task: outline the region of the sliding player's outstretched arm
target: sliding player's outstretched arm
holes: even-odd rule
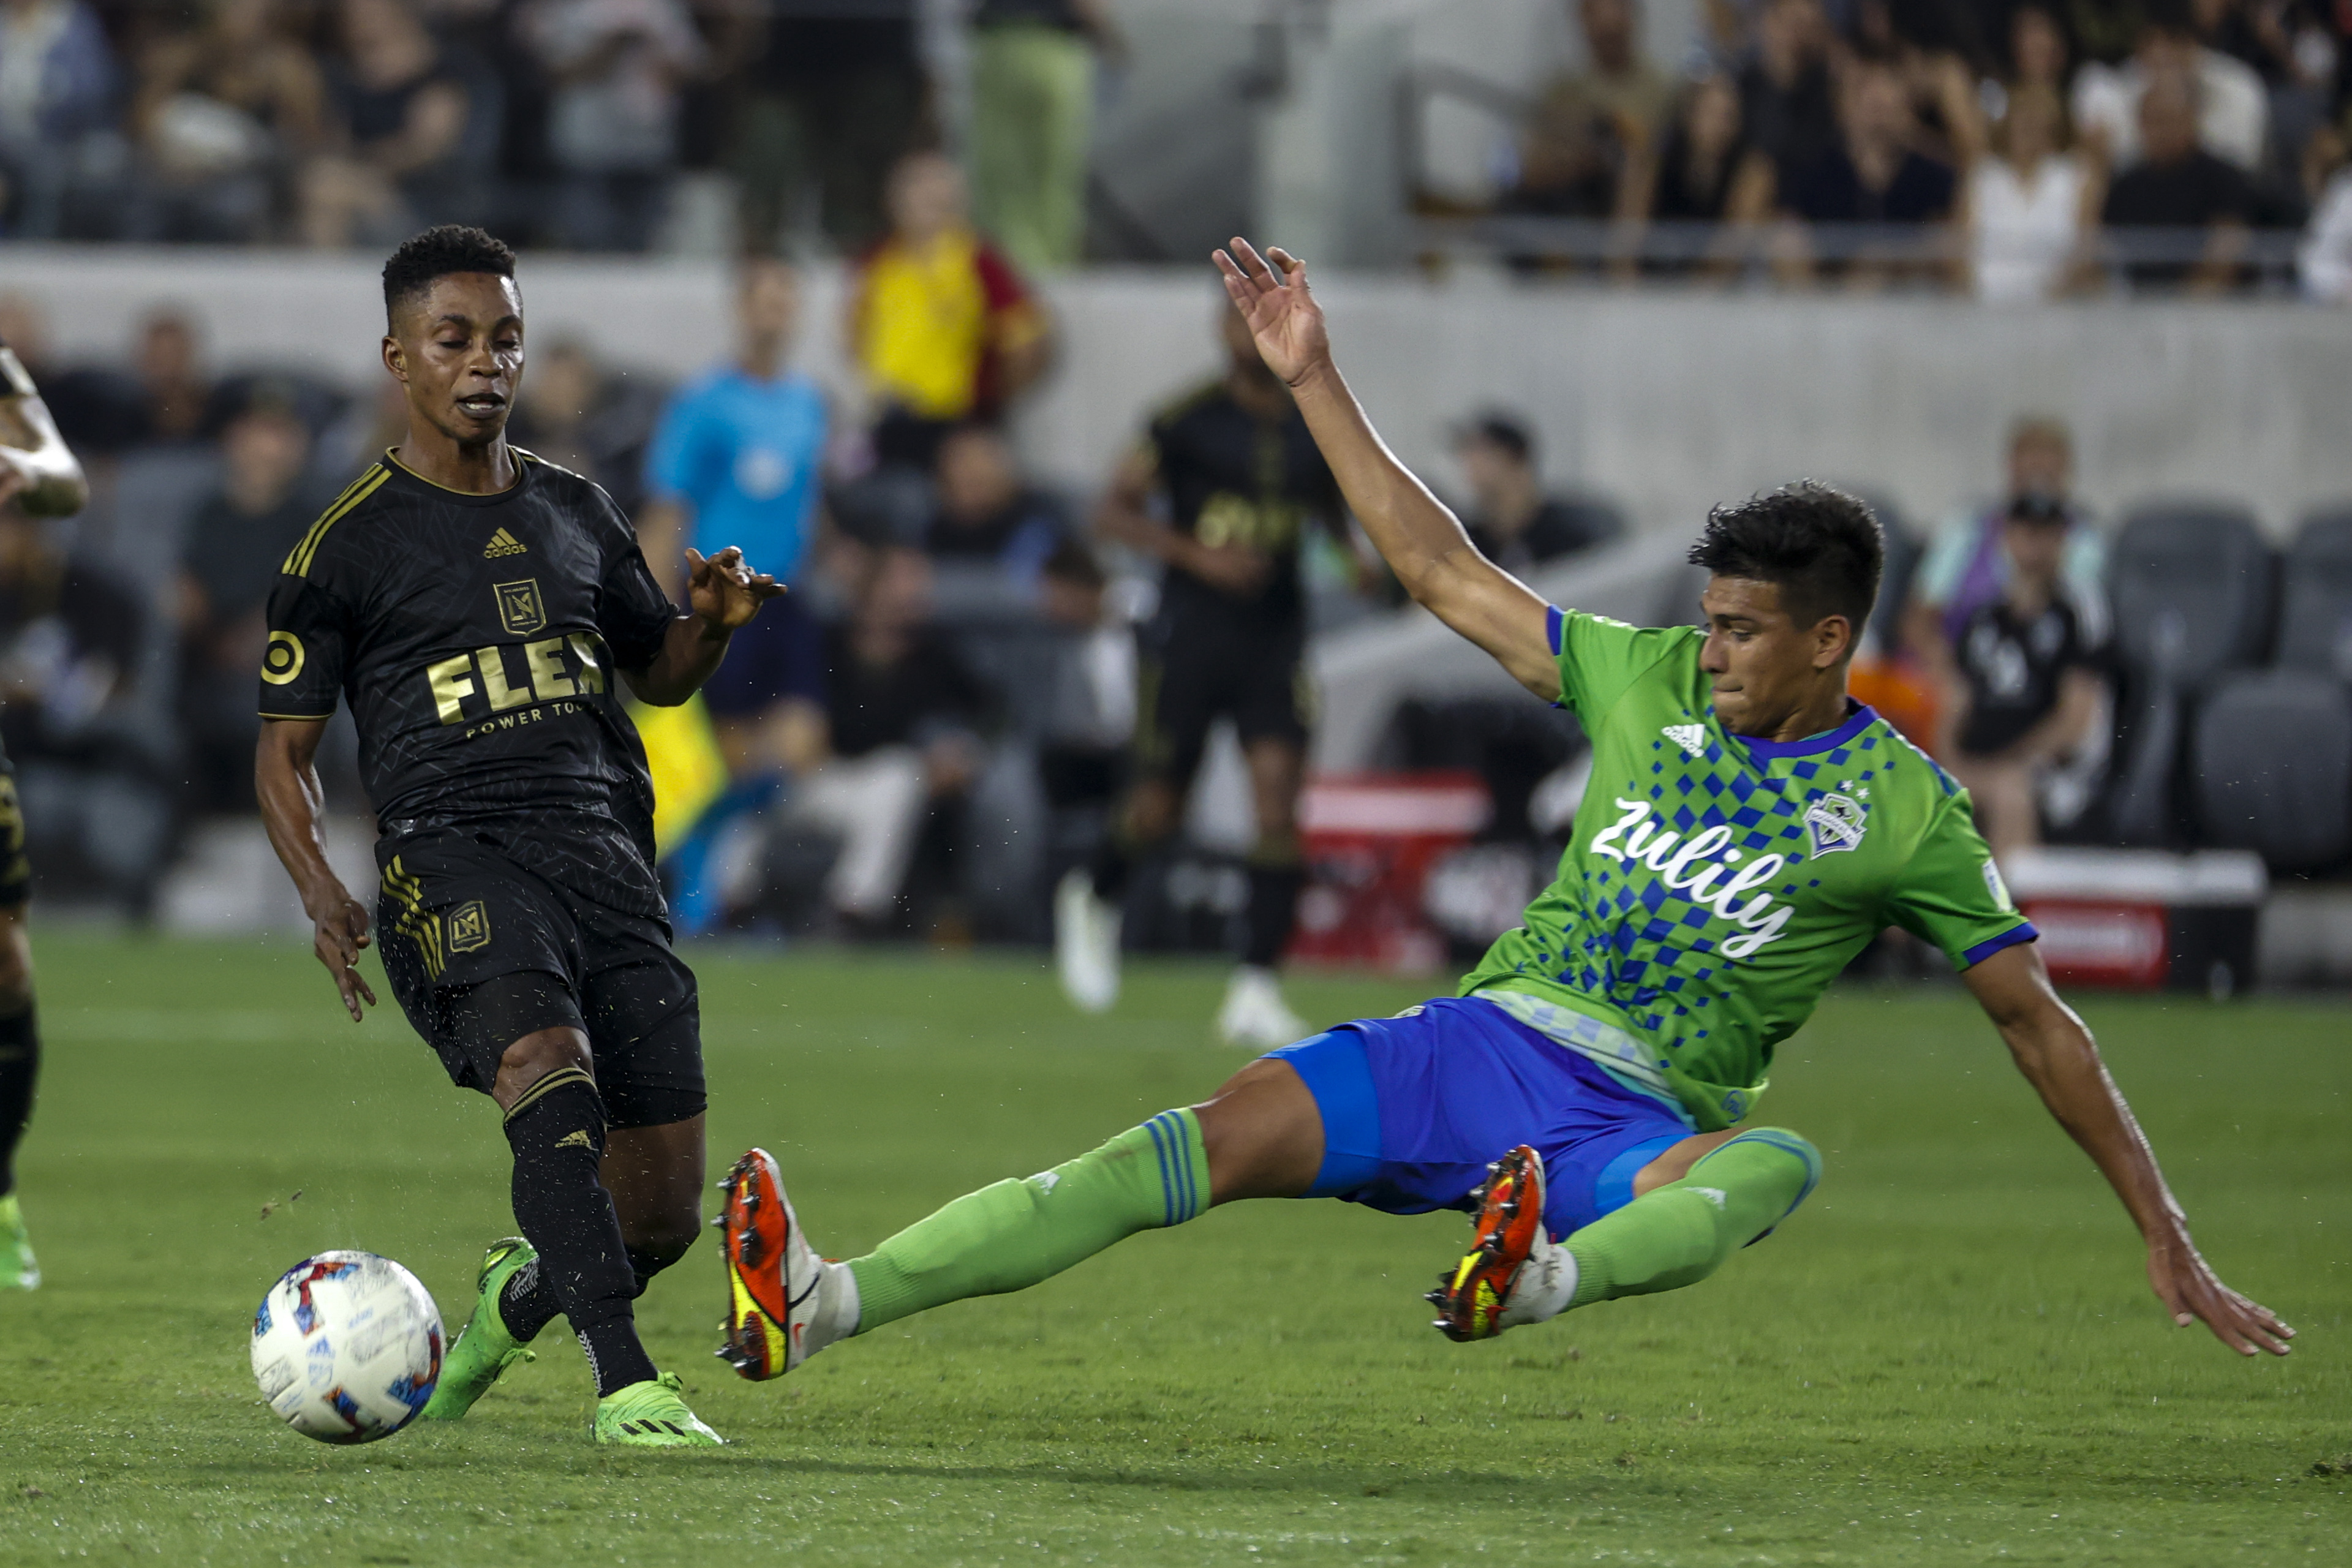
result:
[[[1238,237],[1215,257],[1229,295],[1247,321],[1265,362],[1286,384],[1353,512],[1409,594],[1453,629],[1493,656],[1519,683],[1549,700],[1560,696],[1559,668],[1549,643],[1547,602],[1479,553],[1456,519],[1385,446],[1334,366],[1321,310],[1309,293],[1304,265],[1277,247],[1265,257]]]
[[[2063,1127],[2086,1151],[2121,1198],[2146,1239],[2150,1285],[2179,1325],[2200,1319],[2222,1342],[2250,1357],[2259,1351],[2285,1355],[2294,1332],[2267,1309],[2229,1289],[2204,1260],[2189,1235],[2184,1214],[2168,1188],[2147,1139],[2105,1069],[2086,1026],[2054,993],[2036,946],[2022,942],[2004,949],[1965,971],[1962,977],[2010,1046],[2018,1066]]]

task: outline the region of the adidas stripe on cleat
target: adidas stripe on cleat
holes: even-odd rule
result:
[[[856,1325],[831,1323],[825,1309],[837,1306],[838,1289],[826,1290],[828,1273],[846,1271],[820,1258],[807,1242],[783,1188],[776,1161],[756,1147],[737,1161],[719,1184],[725,1199],[715,1225],[723,1232],[722,1258],[728,1275],[729,1306],[725,1342],[716,1353],[747,1380],[762,1381],[783,1375]]]
[[[724,1440],[688,1408],[682,1398],[682,1383],[676,1373],[661,1373],[654,1380],[630,1384],[598,1401],[592,1433],[598,1444],[657,1447],[722,1447]]]
[[[1545,1184],[1542,1160],[1532,1148],[1522,1145],[1489,1166],[1489,1177],[1475,1194],[1479,1205],[1474,1226],[1474,1247],[1456,1267],[1440,1276],[1438,1288],[1423,1298],[1441,1312],[1433,1326],[1458,1343],[1489,1338],[1513,1323],[1505,1317],[1513,1289],[1534,1251],[1554,1247],[1544,1229]]]

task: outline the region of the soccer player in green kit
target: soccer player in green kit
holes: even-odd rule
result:
[[[753,1149],[730,1173],[723,1224],[731,1297],[727,1358],[748,1378],[777,1376],[831,1342],[950,1300],[1026,1288],[1122,1238],[1243,1197],[1334,1196],[1401,1214],[1453,1206],[1475,1212],[1473,1247],[1430,1296],[1447,1336],[1474,1341],[1594,1302],[1693,1285],[1787,1217],[1819,1179],[1820,1157],[1796,1132],[1750,1124],[1776,1046],[1801,1026],[1832,980],[1879,930],[1898,924],[1944,949],[2055,1118],[2100,1167],[2145,1238],[2150,1285],[2179,1324],[2201,1320],[2235,1352],[2286,1353],[2294,1331],[2220,1280],[2198,1253],[2148,1147],[2082,1023],[2052,991],[2029,924],[2012,905],[1957,784],[1845,689],[1850,654],[1877,592],[1883,538],[1867,508],[1835,490],[1803,483],[1712,513],[1690,558],[1708,569],[1703,626],[1646,630],[1550,605],[1477,553],[1456,521],[1385,447],[1340,378],[1300,263],[1237,240],[1216,260],[1267,364],[1289,385],[1352,510],[1414,598],[1541,697],[1573,709],[1593,744],[1592,777],[1556,880],[1451,996],[1385,1020],[1360,1020],[1261,1057],[1200,1105],[1169,1111],[1051,1171],[971,1193],[845,1264],[822,1260],[803,1235],[772,1158]]]

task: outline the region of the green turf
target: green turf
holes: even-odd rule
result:
[[[1605,1306],[1486,1345],[1454,1347],[1428,1330],[1419,1295],[1463,1237],[1456,1216],[1396,1220],[1332,1204],[1250,1205],[1126,1245],[1026,1295],[950,1307],[827,1352],[782,1384],[740,1384],[712,1358],[719,1268],[707,1245],[654,1287],[642,1312],[651,1346],[734,1447],[717,1454],[607,1454],[587,1445],[584,1365],[560,1334],[467,1421],[343,1451],[289,1433],[258,1403],[246,1370],[246,1322],[268,1281],[309,1251],[358,1245],[403,1258],[457,1319],[479,1245],[506,1230],[504,1148],[488,1103],[452,1091],[395,1015],[349,1026],[303,945],[159,945],[43,931],[39,945],[49,1066],[22,1184],[50,1284],[35,1297],[0,1296],[0,1562],[99,1559],[332,1563],[2282,1563],[2352,1562],[2352,1479],[2312,1471],[2352,1453],[2352,1381],[2344,1368],[2352,1227],[2351,1048],[2339,1004],[2098,1002],[2089,1011],[2217,1265],[2304,1331],[2291,1360],[2248,1364],[2161,1317],[2120,1209],[2034,1103],[1959,992],[1841,992],[1784,1054],[1765,1119],[1806,1131],[1828,1157],[1822,1190],[1781,1233],[1693,1291]],[[1201,967],[1144,969],[1110,1022],[1071,1018],[1035,963],[821,957],[772,961],[700,952],[719,1160],[755,1138],[777,1152],[819,1243],[850,1251],[971,1185],[1037,1170],[1211,1086],[1242,1058],[1204,1043],[1219,976]],[[1321,1019],[1390,1011],[1422,993],[1393,983],[1339,979],[1298,984],[1295,999]]]

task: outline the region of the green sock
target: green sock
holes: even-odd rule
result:
[[[1565,1244],[1578,1263],[1579,1276],[1571,1308],[1603,1300],[1675,1289],[1696,1282],[1714,1273],[1733,1252],[1761,1237],[1796,1208],[1819,1181],[1821,1157],[1810,1142],[1790,1131],[1767,1128],[1746,1131],[1701,1158],[1684,1179],[1657,1188],[1570,1236]]]
[[[1090,1152],[1027,1180],[1003,1180],[955,1200],[848,1264],[859,1289],[858,1332],[950,1301],[1032,1287],[1139,1230],[1174,1226],[1197,1216],[1208,1204],[1208,1166],[1197,1118],[1190,1109],[1164,1112]]]

